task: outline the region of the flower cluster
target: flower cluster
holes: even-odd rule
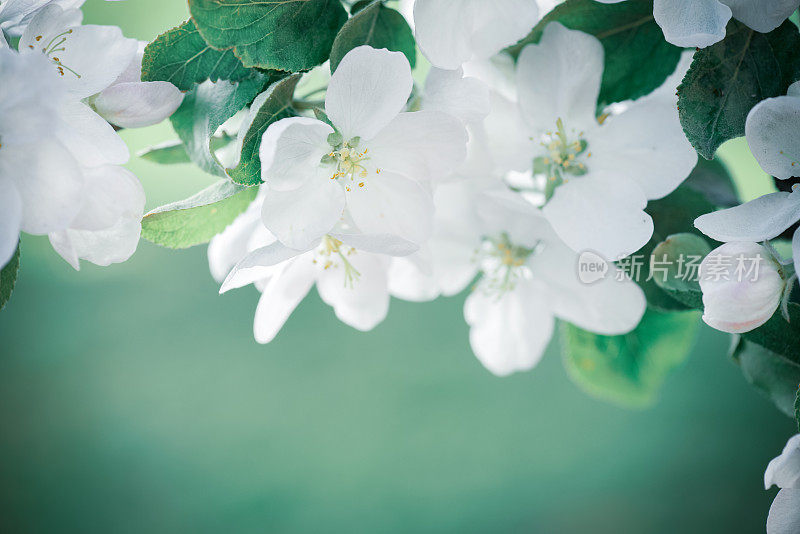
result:
[[[82,25],[81,2],[6,0],[0,4],[0,122],[0,266],[5,266],[16,252],[19,232],[48,236],[55,250],[77,270],[81,258],[102,266],[127,260],[137,248],[145,200],[144,192],[137,178],[122,166],[129,158],[128,149],[115,130],[156,124],[172,113],[180,104],[184,95],[168,82],[141,82],[142,46],[135,40],[125,38],[116,26]]]
[[[270,343],[313,286],[342,322],[366,332],[386,319],[392,298],[421,302],[468,292],[463,308],[472,351],[485,368],[499,377],[531,369],[540,361],[560,320],[566,349],[584,352],[573,375],[601,368],[620,374],[619,357],[646,359],[664,351],[672,317],[683,315],[722,331],[740,335],[735,355],[754,343],[781,362],[800,364],[799,304],[793,299],[800,259],[800,189],[793,178],[800,173],[800,31],[790,19],[800,0],[493,0],[429,0],[352,3],[324,1],[189,0],[190,19],[146,45],[124,37],[118,27],[82,25],[81,0],[1,0],[0,13],[0,266],[15,272],[20,232],[48,236],[55,250],[78,270],[81,258],[100,265],[124,261],[132,255],[141,236],[172,249],[208,243],[209,267],[222,292],[252,284],[261,292],[253,323],[256,342]],[[162,163],[192,162],[221,180],[193,197],[143,214],[145,195],[136,177],[123,167],[130,155],[117,130],[152,125],[169,116],[179,140],[142,155]],[[743,135],[762,170],[774,177],[779,190],[742,204],[725,166],[707,162],[723,142]],[[783,487],[770,514],[769,532],[796,532],[796,459],[796,438],[768,469],[767,480]],[[788,378],[775,371],[761,381],[784,391]],[[592,383],[590,390],[614,387]]]

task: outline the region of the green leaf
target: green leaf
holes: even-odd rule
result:
[[[605,53],[605,65],[599,99],[599,104],[604,104],[638,98],[651,92],[660,86],[675,70],[680,59],[681,49],[666,42],[662,31],[653,18],[653,0],[630,0],[617,4],[604,4],[590,0],[567,0],[545,16],[528,36],[508,50],[516,57],[527,44],[538,43],[547,24],[557,21],[569,28],[591,34],[601,40]]]
[[[245,66],[296,72],[309,69],[327,60],[336,35],[347,19],[347,13],[339,0],[189,0],[189,7],[192,18],[205,41],[214,48],[221,50],[233,49],[235,54]]]
[[[669,235],[666,240],[656,246],[650,258],[650,273],[653,279],[660,288],[668,292],[700,292],[700,288],[698,276],[700,263],[712,250],[705,238],[691,232]]]
[[[6,304],[9,300],[15,286],[18,274],[20,262],[20,247],[19,243],[14,254],[7,264],[0,271],[0,311],[4,308]]]
[[[746,380],[760,392],[770,399],[783,413],[790,417],[795,417],[796,403],[798,396],[798,384],[800,384],[800,365],[794,363],[755,343],[750,342],[744,339],[739,339],[734,349],[732,357],[739,365]]]
[[[699,313],[691,312],[665,314],[648,310],[639,326],[629,334],[616,336],[601,336],[564,323],[562,327],[563,353],[565,366],[570,377],[581,389],[594,396],[626,407],[643,408],[653,404],[662,385],[669,373],[685,361],[692,347],[699,324]]]
[[[336,37],[330,55],[330,64],[331,72],[335,71],[339,63],[350,50],[362,45],[367,45],[378,49],[385,48],[389,50],[402,52],[407,58],[413,69],[416,62],[416,46],[413,33],[405,19],[399,12],[385,6],[379,1],[375,1],[359,11],[350,19],[346,22]]]
[[[218,82],[204,82],[187,93],[181,105],[171,117],[172,125],[183,143],[190,159],[204,171],[217,176],[225,177],[225,170],[210,150],[210,140],[219,126],[251,102],[270,80],[267,76],[260,74],[240,82],[231,82],[222,80]]]
[[[654,249],[671,235],[683,233],[690,233],[700,236],[704,236],[694,226],[694,221],[698,216],[712,211],[716,208],[701,194],[681,184],[673,193],[666,197],[649,203],[646,210],[652,217],[654,224],[654,233],[648,244],[634,254],[633,257],[643,257],[645,262],[649,262]],[[647,280],[646,271],[645,275],[633,276],[634,280],[640,285],[645,293],[649,307],[661,311],[679,311],[694,308],[697,303],[695,299],[689,300],[689,305],[677,294],[669,294],[656,284],[655,279]]]
[[[153,243],[170,248],[179,249],[206,243],[232,223],[237,216],[246,210],[258,193],[258,187],[244,187],[226,180],[221,180],[188,199],[157,208],[146,215],[142,221],[142,236]]]
[[[748,340],[758,344],[774,352],[795,363],[800,365],[800,306],[796,303],[789,303],[788,307],[790,322],[786,320],[778,310],[767,323],[756,329],[742,335]]]
[[[796,396],[794,408],[794,415],[797,425],[798,431],[800,431],[800,388],[799,386]]]
[[[145,149],[136,155],[141,158],[158,164],[165,165],[192,163],[183,143],[179,140],[173,140]],[[210,147],[212,153],[228,145],[234,138],[226,134],[212,137],[210,141]]]
[[[721,42],[698,51],[695,55],[692,65],[678,90],[680,119],[688,139],[701,155],[710,160],[724,141],[745,135],[745,124],[748,113],[760,100],[785,94],[790,84],[797,78],[800,56],[796,52],[800,47],[800,35],[796,26],[787,21],[769,34],[759,33],[733,19],[728,25],[726,38]]]
[[[263,93],[258,96],[251,106],[250,113],[242,128],[247,131],[244,136],[239,164],[234,169],[228,169],[228,174],[235,182],[245,185],[256,185],[261,183],[261,167],[259,155],[259,150],[262,137],[269,125],[284,118],[294,116],[295,112],[292,106],[292,100],[295,87],[301,76],[296,74],[285,78],[273,84]]]
[[[182,90],[188,91],[196,84],[208,80],[214,81],[221,80],[240,81],[253,75],[254,71],[243,66],[232,50],[219,51],[212,48],[204,41],[191,19],[178,26],[159,36],[145,48],[142,64],[142,81],[166,81],[172,83]]]
[[[718,207],[732,207],[741,204],[737,188],[733,179],[726,166],[718,159],[710,160],[700,159],[696,167],[682,185],[703,195],[709,202]]]
[[[191,161],[184,145],[180,140],[173,140],[145,149],[137,154],[138,157],[158,164],[167,165],[175,164],[190,163]]]

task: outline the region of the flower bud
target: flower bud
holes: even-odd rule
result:
[[[751,242],[730,242],[719,247],[706,256],[700,267],[700,285],[703,295],[704,312],[703,319],[706,323],[715,329],[730,333],[741,333],[750,331],[764,324],[769,320],[780,305],[785,285],[780,266],[764,246]]]

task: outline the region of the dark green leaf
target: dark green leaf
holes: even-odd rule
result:
[[[629,407],[646,407],[654,402],[661,386],[670,372],[685,361],[692,347],[699,324],[699,314],[695,312],[672,313],[666,314],[648,310],[639,326],[629,334],[617,336],[600,336],[565,323],[562,327],[563,351],[565,366],[571,379],[586,392],[602,399]]]
[[[795,417],[795,407],[800,379],[800,365],[792,362],[757,344],[748,341],[744,339],[739,339],[732,356],[737,361],[746,380],[758,390],[765,395],[784,413],[790,417]]]
[[[795,363],[800,365],[800,305],[789,302],[788,309],[791,321],[787,322],[779,311],[764,325],[742,336],[748,340],[758,344],[774,352]]]
[[[205,41],[213,47],[220,50],[232,49],[245,66],[296,72],[309,69],[324,62],[329,56],[332,45],[337,33],[347,19],[347,13],[339,0],[188,0],[192,18]]]
[[[142,236],[151,242],[170,248],[185,248],[208,242],[213,237],[223,231],[240,214],[244,212],[257,195],[258,188],[253,187],[249,188],[234,184],[226,180],[222,180],[188,199],[157,208],[146,215],[142,221]]]
[[[682,185],[703,195],[709,202],[718,207],[732,207],[740,204],[739,195],[735,183],[726,166],[718,159],[710,160],[700,159],[695,169]]]
[[[207,173],[225,177],[225,171],[210,150],[210,140],[219,126],[251,102],[269,81],[267,76],[259,74],[254,77],[240,82],[231,82],[222,80],[216,83],[206,82],[197,86],[187,93],[181,105],[171,117],[171,121],[176,132],[181,139],[191,160]]]
[[[416,47],[413,33],[405,19],[400,13],[383,5],[380,1],[376,1],[356,13],[351,19],[346,22],[336,37],[330,55],[330,64],[331,72],[335,71],[339,63],[348,52],[357,46],[366,45],[379,49],[385,48],[391,51],[398,51],[405,54],[412,68],[415,66],[416,54]]]
[[[698,51],[695,55],[692,65],[678,90],[680,119],[689,140],[702,156],[710,160],[719,146],[727,140],[744,135],[747,115],[756,104],[765,99],[785,94],[790,83],[796,79],[800,58],[796,51],[800,48],[800,35],[796,26],[788,21],[769,34],[759,33],[733,19],[728,25],[726,38],[721,42]]]
[[[617,4],[604,4],[590,0],[567,0],[545,16],[529,35],[508,50],[516,57],[525,45],[539,42],[546,25],[556,21],[571,29],[583,31],[597,37],[603,45],[605,53],[605,64],[599,102],[603,104],[638,98],[651,92],[663,84],[667,77],[674,72],[680,59],[681,49],[666,42],[662,31],[653,18],[653,0],[630,0]]]
[[[189,20],[161,35],[146,47],[142,61],[142,81],[166,81],[172,83],[182,90],[189,91],[195,84],[208,80],[214,81],[221,80],[240,81],[253,75],[254,71],[243,66],[232,50],[219,51],[212,48],[204,41],[193,22]]]
[[[800,431],[800,388],[799,386],[796,396],[794,407],[794,415],[797,425],[798,431]]]
[[[271,123],[295,115],[292,105],[292,100],[295,87],[300,78],[298,74],[283,79],[273,84],[253,102],[248,120],[242,128],[248,128],[243,139],[241,157],[237,167],[228,170],[228,174],[235,182],[245,185],[255,185],[261,183],[261,168],[259,154],[259,149],[263,134]]]
[[[643,257],[646,263],[649,260],[655,247],[672,235],[686,232],[701,236],[700,232],[694,228],[694,221],[698,216],[712,211],[716,208],[699,193],[683,185],[665,198],[649,202],[646,211],[653,217],[654,227],[654,235],[646,245],[633,256]],[[646,281],[647,276],[634,276],[634,280],[641,286],[645,293],[649,307],[662,311],[674,311],[685,310],[695,307],[696,299],[692,298],[687,306],[686,300],[682,298],[678,294],[672,295],[668,294],[652,280]]]
[[[0,271],[0,310],[3,309],[10,298],[16,283],[20,262],[20,247],[19,243],[14,254],[7,264]]]

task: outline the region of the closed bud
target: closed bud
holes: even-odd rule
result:
[[[772,316],[780,305],[786,283],[782,275],[783,270],[766,248],[754,242],[730,242],[719,247],[706,256],[700,267],[700,285],[703,295],[704,312],[703,319],[710,326],[718,330],[736,334],[750,331],[766,323]]]

